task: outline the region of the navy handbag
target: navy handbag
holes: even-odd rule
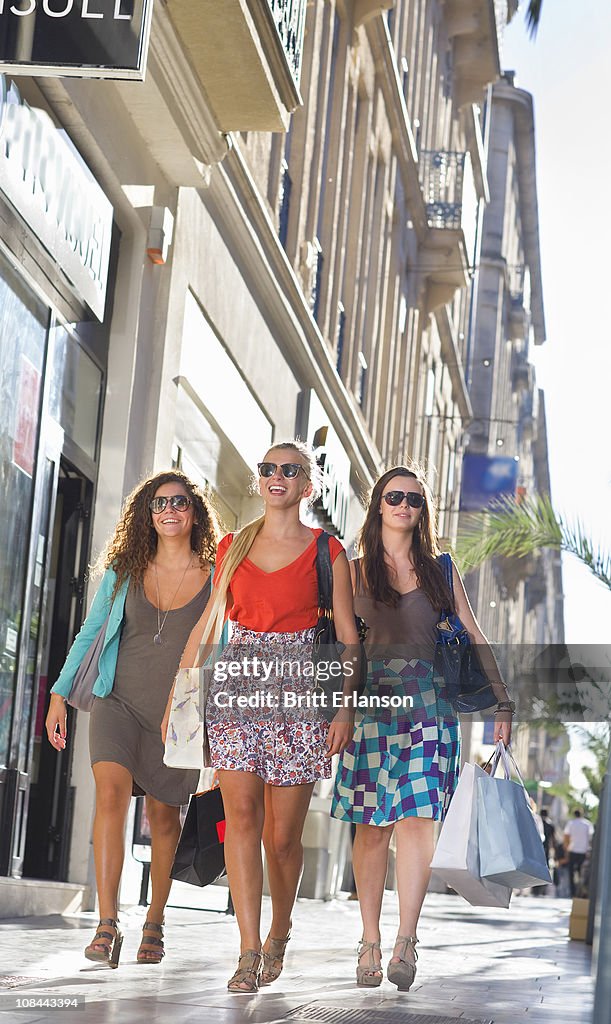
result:
[[[437,627],[437,639],[435,647],[434,662],[435,673],[444,679],[449,701],[458,714],[473,714],[497,704],[498,699],[481,665],[476,651],[465,628],[456,613],[443,609]],[[451,556],[445,553],[437,557],[452,595],[454,595],[452,566]]]

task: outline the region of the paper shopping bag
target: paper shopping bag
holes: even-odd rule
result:
[[[519,888],[550,882],[551,878],[543,845],[534,816],[530,808],[528,795],[520,777],[517,782],[510,778],[510,757],[519,775],[517,767],[510,753],[504,750],[498,751],[490,776],[483,771],[477,780],[477,817],[481,875],[489,881]],[[505,778],[495,778],[493,774],[500,759],[504,769]]]
[[[458,783],[443,824],[431,866],[436,875],[474,906],[491,906],[508,908],[512,890],[506,886],[481,878],[478,844],[477,814],[478,810],[476,779],[485,774],[478,766],[468,763],[462,766]]]
[[[220,788],[216,788],[192,796],[180,837],[170,875],[174,879],[199,886],[204,886],[212,883],[225,874],[224,846],[225,830],[225,815]]]
[[[204,749],[205,743],[205,717],[204,713],[206,694],[202,692],[206,679],[206,670],[197,668],[179,669],[176,677],[167,731],[163,761],[165,765],[176,768],[201,770],[205,765]]]

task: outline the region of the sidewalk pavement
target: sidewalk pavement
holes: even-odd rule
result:
[[[191,902],[191,908],[169,907],[166,920],[167,956],[160,966],[135,964],[135,956],[145,909],[135,907],[121,915],[126,935],[119,970],[89,963],[81,954],[98,921],[93,914],[0,921],[0,1024],[29,1024],[39,1020],[59,1024],[186,1024],[252,1024],[311,1021],[332,1024],[444,1024],[453,1020],[518,1024],[590,1024],[593,998],[589,947],[568,939],[569,901],[515,896],[509,911],[473,908],[458,897],[428,894],[419,930],[420,950],[417,979],[410,993],[401,993],[385,979],[381,987],[370,991],[355,988],[355,950],[360,931],[358,903],[345,900],[327,902],[299,900],[284,972],[275,984],[253,996],[228,994],[225,985],[236,964],[238,935],[235,919],[211,910],[194,909],[186,886],[177,886],[172,898]],[[396,896],[386,893],[382,925],[383,950],[387,961],[396,929]],[[211,887],[193,892],[202,907],[224,909],[227,890]],[[54,1009],[51,1000],[76,998],[86,1003],[81,1011]],[[265,900],[264,921],[269,919],[269,901]]]

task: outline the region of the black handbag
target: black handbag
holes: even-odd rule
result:
[[[473,714],[495,705],[498,699],[481,665],[476,651],[467,631],[456,613],[443,609],[437,627],[438,636],[435,647],[434,660],[435,673],[443,678],[450,703],[457,712],[463,714]],[[445,553],[437,557],[452,595],[454,595],[452,564],[451,557]]]
[[[320,710],[327,721],[331,722],[340,708],[334,704],[334,695],[342,693],[344,682],[343,673],[326,678],[332,674],[323,670],[323,664],[331,662],[341,663],[346,648],[344,644],[337,639],[333,615],[333,571],[329,548],[329,534],[323,531],[317,539],[317,553],[316,564],[318,583],[318,618],[314,633],[312,658],[317,669],[315,690],[322,694]],[[367,661],[363,646],[368,627],[361,617],[355,615],[355,622],[361,647],[360,655],[360,672],[353,688],[358,695],[363,693],[367,678]]]
[[[221,791],[218,787],[202,793],[193,795],[190,801],[170,874],[171,878],[202,887],[214,882],[225,874],[224,840],[225,834],[225,816]]]

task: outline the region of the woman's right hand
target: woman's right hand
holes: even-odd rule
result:
[[[65,699],[60,694],[52,693],[50,699],[49,709],[46,718],[45,725],[49,741],[54,748],[58,751],[64,750],[66,746],[67,730],[67,716]]]

